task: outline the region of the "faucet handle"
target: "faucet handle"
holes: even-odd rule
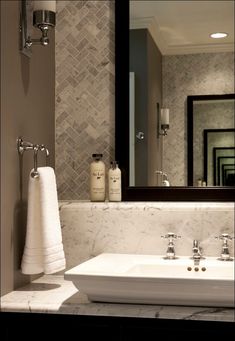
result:
[[[233,259],[230,255],[228,243],[228,241],[233,239],[235,238],[231,236],[226,233],[224,233],[219,236],[216,236],[215,239],[219,239],[223,241],[222,246],[221,257],[220,255],[219,260],[228,261]]]
[[[168,239],[171,241],[173,239],[178,239],[182,237],[180,235],[176,235],[176,234],[172,232],[169,232],[164,236],[165,235],[161,236],[161,238]]]
[[[226,233],[223,233],[219,236],[215,236],[215,239],[219,239],[224,241],[225,242],[229,240],[231,240],[235,239],[235,237],[233,237]]]
[[[165,235],[166,236],[161,236],[161,238],[168,239],[168,244],[166,254],[167,255],[163,258],[168,259],[174,259],[178,257],[175,257],[175,250],[174,246],[173,239],[177,239],[182,237],[181,236],[174,234],[176,233],[170,232]]]

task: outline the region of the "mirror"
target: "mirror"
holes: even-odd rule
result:
[[[221,17],[228,14],[230,19],[226,21],[226,30],[230,30],[230,34],[225,43],[218,44],[213,42],[210,46],[207,38],[201,44],[198,39],[192,43],[188,35],[188,31],[184,32],[182,15],[185,11],[182,6],[186,6],[186,23],[202,32],[205,27],[202,21],[193,23],[197,16],[197,8],[192,9],[189,5],[195,5],[198,1],[131,1],[130,5],[126,2],[115,2],[116,28],[116,101],[115,105],[116,113],[116,158],[119,162],[123,176],[123,200],[196,201],[233,201],[235,195],[234,186],[213,186],[199,187],[190,184],[188,177],[189,158],[188,154],[187,97],[195,95],[231,94],[234,89],[233,54],[231,48],[233,49],[233,13],[231,9],[232,1],[208,1],[202,2],[208,5],[212,3],[226,5],[212,12],[217,15],[214,22],[220,21]],[[153,38],[155,29],[152,17],[153,10],[146,8],[150,4],[160,5],[157,10],[161,14],[160,31],[168,41],[168,45],[164,47],[161,41],[158,47]],[[152,117],[142,122],[143,126],[137,126],[132,130],[133,118],[129,117],[130,112],[135,112],[135,108],[141,113],[139,123],[146,112],[152,111]],[[139,53],[131,56],[131,47],[134,33],[142,34],[141,41],[148,49],[142,48]],[[169,127],[166,131],[167,135],[160,135],[165,132],[161,124],[161,113],[163,108],[170,110]],[[138,22],[130,24],[130,18],[133,14],[132,9],[137,3],[140,7],[135,13],[143,13],[146,17]],[[131,63],[139,64],[144,61],[145,76],[139,77],[136,70],[130,69]],[[231,179],[232,168],[225,173],[225,164],[221,164],[221,172]],[[170,29],[171,20],[167,20],[168,12],[173,19],[174,29]],[[206,11],[207,22],[211,22],[210,15],[209,6]],[[131,154],[131,149],[138,149],[142,153],[140,158],[136,152]],[[144,171],[144,180],[140,180],[138,172]],[[178,175],[178,182],[174,181],[171,171]],[[198,51],[200,47],[204,47],[204,53]],[[151,59],[155,61],[154,65],[148,63]],[[152,143],[151,150],[145,148]],[[220,52],[216,52],[214,48],[219,48]],[[143,95],[141,91],[145,92],[145,101]],[[139,25],[146,25],[145,29]],[[139,120],[134,117],[135,123]],[[141,99],[142,103],[135,101]],[[154,138],[150,133],[152,129]],[[226,4],[230,6],[228,11]],[[159,62],[161,67],[156,66]],[[159,32],[155,33],[156,38]]]
[[[233,168],[235,153],[235,127],[234,106],[235,94],[222,95],[188,96],[187,101],[187,122],[188,120],[187,135],[188,151],[187,155],[188,167],[188,186],[235,186],[232,180],[233,176]],[[223,175],[225,176],[227,166],[230,165],[229,169],[223,181]],[[224,166],[224,173],[222,173],[222,166]]]

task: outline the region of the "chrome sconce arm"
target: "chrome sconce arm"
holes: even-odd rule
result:
[[[28,29],[28,13],[27,6],[28,0],[21,0],[20,15],[20,49],[22,53],[29,57],[31,56],[31,46],[34,44],[45,46],[47,46],[49,43],[48,33],[49,29],[55,27],[56,23],[56,16],[55,7],[56,1],[48,0],[50,1],[41,1],[42,7],[45,6],[45,9],[39,9],[35,8],[33,11],[33,26],[41,30],[41,38],[31,38]],[[34,1],[34,3],[38,3],[38,1]],[[50,8],[50,10],[47,9]]]

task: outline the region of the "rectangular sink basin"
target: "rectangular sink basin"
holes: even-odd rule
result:
[[[165,259],[160,255],[144,255],[103,253],[65,272],[64,276],[66,280],[72,280],[75,286],[83,293],[87,295],[90,301],[107,302],[135,303],[146,304],[182,305],[199,306],[228,307],[234,307],[234,261],[221,261],[214,257],[210,257],[200,260],[199,265],[194,265],[193,260],[188,257],[179,257],[178,259],[170,260]]]

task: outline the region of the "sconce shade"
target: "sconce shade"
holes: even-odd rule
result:
[[[161,125],[169,125],[169,110],[168,108],[165,108],[161,109]]]
[[[159,139],[159,136],[166,136],[169,129],[169,109],[167,108],[162,108],[160,111],[158,106],[157,125],[157,136]]]
[[[47,11],[56,12],[56,1],[52,0],[48,0],[46,1],[43,0],[39,1],[34,1],[34,4],[33,11]]]

